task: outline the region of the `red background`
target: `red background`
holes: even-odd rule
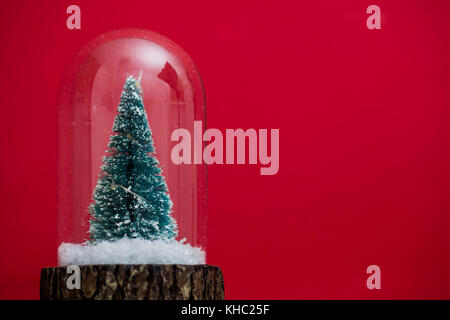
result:
[[[127,1],[3,1],[0,13],[1,72],[0,119],[0,298],[38,298],[40,267],[56,265],[56,102],[59,82],[66,66],[80,49],[97,35],[116,29],[134,27],[156,31],[175,41],[190,54],[202,74],[207,94],[209,128],[280,128],[280,172],[274,176],[260,176],[258,165],[214,165],[209,168],[209,263],[220,265],[224,271],[227,299],[382,298],[450,298],[450,126],[449,1],[250,1]],[[69,31],[66,27],[66,7],[78,3],[82,13],[82,30]],[[381,7],[382,30],[367,30],[365,8],[372,3]],[[381,266],[381,290],[367,290],[365,269],[372,264]]]

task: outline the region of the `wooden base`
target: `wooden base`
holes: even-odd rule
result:
[[[174,300],[224,300],[224,289],[223,276],[219,267],[208,265],[86,265],[80,267],[80,289],[69,289],[67,283],[73,283],[76,271],[67,272],[67,267],[43,268],[41,272],[40,289],[40,300]]]

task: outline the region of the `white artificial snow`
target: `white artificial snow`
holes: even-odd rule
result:
[[[58,249],[59,265],[77,265],[100,264],[198,264],[205,264],[205,253],[201,248],[193,247],[189,244],[185,243],[185,239],[180,241],[172,240],[167,241],[161,240],[156,240],[132,239],[125,238],[113,242],[103,241],[96,244],[82,244],[62,243]]]

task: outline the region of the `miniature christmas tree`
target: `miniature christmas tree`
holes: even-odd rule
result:
[[[103,160],[101,171],[94,193],[93,202],[89,209],[91,214],[90,227],[90,243],[96,243],[102,241],[113,241],[125,238],[137,238],[149,240],[171,240],[177,236],[177,228],[176,221],[171,217],[172,203],[162,170],[156,157],[152,136],[143,102],[139,79],[129,76],[126,80],[115,120],[106,155]]]

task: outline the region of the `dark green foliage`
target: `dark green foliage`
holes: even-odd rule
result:
[[[107,154],[104,158],[100,176],[95,189],[92,203],[89,209],[91,214],[90,237],[91,243],[105,240],[112,241],[124,238],[140,238],[152,240],[161,239],[174,239],[177,234],[177,227],[176,222],[171,215],[172,204],[161,168],[155,155],[153,140],[141,94],[140,83],[130,75],[126,81],[113,127],[113,132],[108,145]]]

